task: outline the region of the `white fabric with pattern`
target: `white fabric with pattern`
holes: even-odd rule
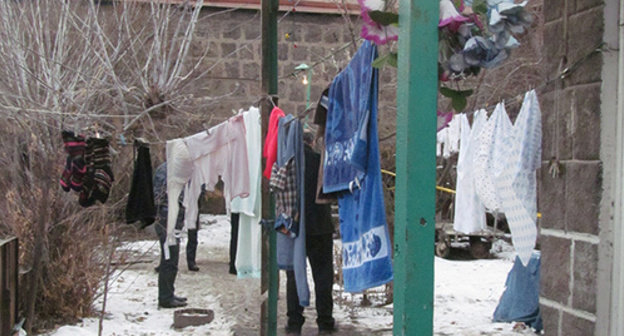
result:
[[[507,160],[503,172],[496,181],[503,210],[510,228],[514,247],[522,263],[526,266],[530,259],[537,236],[536,171],[541,165],[541,152],[542,132],[541,113],[536,93],[532,90],[526,93],[522,107],[514,125],[511,136],[507,137],[504,142]]]
[[[475,151],[475,155],[473,159],[476,192],[482,202],[486,208],[492,211],[500,212],[502,207],[496,186],[496,179],[501,175],[507,158],[505,156],[507,149],[504,144],[505,138],[511,134],[513,126],[506,111],[503,103],[499,103],[485,125],[480,133],[476,135]]]

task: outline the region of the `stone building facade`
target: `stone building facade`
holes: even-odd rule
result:
[[[206,86],[201,89],[199,94],[207,96],[222,96],[210,112],[218,116],[213,122],[221,121],[231,115],[231,111],[246,107],[257,102],[261,96],[260,87],[261,55],[261,18],[259,10],[225,10],[221,8],[206,7],[201,13],[191,57],[199,58],[207,50],[203,63],[203,68],[210,71],[205,77]],[[279,105],[287,113],[300,113],[306,110],[306,85],[302,84],[304,72],[297,72],[294,68],[303,63],[312,66],[310,96],[309,105],[316,105],[321,93],[330,83],[335,76],[349,61],[361,43],[359,39],[359,17],[350,15],[279,12],[278,47]],[[382,78],[380,92],[380,109],[388,109],[387,117],[380,127],[380,135],[393,132],[396,101],[396,71],[388,68],[381,72]]]
[[[616,135],[622,130],[617,125],[617,74],[622,65],[618,63],[618,35],[622,35],[622,28],[616,25],[621,4],[618,0],[544,0],[544,54],[546,79],[552,79],[566,69],[571,69],[563,80],[553,82],[544,91],[541,97],[543,124],[543,164],[539,178],[539,208],[542,213],[539,241],[542,253],[541,284],[540,301],[547,335],[622,335],[622,303],[613,305],[622,282],[613,277],[619,268],[615,245],[623,242],[616,213],[619,209],[616,192],[618,177]],[[599,47],[603,52],[594,52]],[[622,108],[620,101],[619,114]]]

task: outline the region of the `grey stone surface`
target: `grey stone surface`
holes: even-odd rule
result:
[[[549,22],[561,18],[564,6],[564,0],[546,0],[543,8],[545,22]],[[569,0],[567,1],[573,1]]]
[[[588,9],[598,7],[598,8],[602,8],[603,6],[604,0],[576,0],[575,12],[579,12],[584,11]]]
[[[597,235],[599,223],[598,218],[600,197],[601,193],[601,166],[599,162],[581,163],[575,162],[566,164],[566,193],[565,197],[566,201],[567,217],[567,231],[586,233]]]
[[[569,19],[568,30],[568,61],[573,62],[583,57],[602,42],[603,28],[603,12],[601,6],[590,11],[586,11],[578,15],[571,16]],[[601,73],[598,68],[598,73]]]
[[[549,164],[543,164],[541,169],[538,190],[538,208],[543,216],[539,220],[539,224],[541,228],[557,229],[561,230],[565,229],[566,207],[565,197],[566,175],[564,174],[554,178],[548,173],[549,168]]]
[[[566,40],[564,34],[564,25],[562,20],[556,20],[558,21],[549,22],[544,25],[544,41],[548,41],[543,45],[543,51],[544,55],[548,55],[545,67],[545,74],[546,78],[553,78],[557,76],[559,72],[559,65],[561,57],[564,53]]]
[[[579,160],[598,160],[600,156],[600,129],[601,125],[600,112],[600,93],[601,91],[600,82],[593,85],[575,88],[568,91],[567,98],[564,105],[565,110],[569,110],[573,113],[575,122],[573,126],[572,134],[573,144],[573,158]]]
[[[540,241],[541,241],[542,253],[540,287],[541,296],[565,305],[567,305],[570,294],[569,282],[570,280],[570,264],[571,242],[565,239],[548,236],[541,236]]]
[[[540,309],[542,318],[544,326],[544,334],[552,336],[559,336],[559,324],[560,314],[559,310],[546,306],[542,305],[541,304]]]
[[[563,335],[568,336],[585,336],[594,335],[595,323],[575,316],[567,313],[563,311],[562,324]]]
[[[596,314],[596,302],[597,280],[596,280],[598,260],[598,245],[580,241],[576,241],[574,255],[574,283],[572,307],[578,309]]]

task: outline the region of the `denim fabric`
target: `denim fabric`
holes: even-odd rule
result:
[[[278,233],[277,241],[278,257],[278,266],[282,269],[293,269],[295,276],[299,301],[301,306],[309,306],[309,295],[310,297],[307,281],[305,216],[300,216],[299,221],[293,221],[291,231],[298,232],[296,238],[291,238],[283,234]],[[305,196],[304,177],[305,167],[303,145],[303,129],[301,123],[291,115],[279,119],[277,165],[281,167],[287,163],[289,159],[295,157],[296,178],[299,214],[305,214]]]
[[[523,322],[539,332],[543,329],[543,322],[541,317],[539,300],[540,267],[541,261],[540,252],[534,252],[531,257],[527,266],[523,266],[520,258],[516,257],[514,265],[509,273],[505,284],[506,288],[501,297],[498,305],[493,315],[493,322]]]

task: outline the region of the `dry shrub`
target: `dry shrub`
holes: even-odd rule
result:
[[[202,128],[198,120],[206,120],[199,112],[214,103],[211,97],[194,97],[199,77],[194,74],[203,60],[202,55],[194,58],[194,63],[186,61],[201,4],[197,8],[128,2],[41,1],[0,2],[0,168],[0,194],[5,195],[5,202],[0,203],[0,236],[16,235],[20,242],[20,315],[27,317],[27,331],[77,319],[94,313],[93,304],[105,274],[109,253],[119,240],[120,232],[117,227],[124,227],[124,234],[133,230],[121,225],[132,172],[133,148],[119,143],[121,133],[129,140],[139,136],[159,142],[151,148],[154,164],[164,160],[164,140]],[[110,139],[113,150],[112,168],[115,178],[107,203],[84,208],[78,205],[77,192],[62,192],[58,182],[65,160],[61,135],[63,128],[94,136],[98,133]]]

